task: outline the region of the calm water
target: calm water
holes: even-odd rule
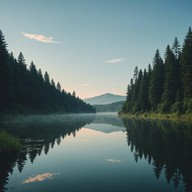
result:
[[[23,147],[19,155],[14,157],[8,157],[0,156],[0,191],[17,192],[59,192],[63,191],[70,192],[128,192],[137,192],[150,191],[155,192],[192,191],[192,128],[191,123],[132,119],[121,120],[114,114],[106,114],[88,115],[70,115],[40,116],[13,118],[5,123],[1,123],[1,128],[6,129],[20,138],[23,144]]]

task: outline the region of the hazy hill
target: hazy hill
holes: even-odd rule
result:
[[[93,105],[93,106],[96,110],[96,112],[119,112],[122,108],[122,104],[123,106],[124,101],[117,101],[119,102],[109,103],[111,104],[99,105]]]
[[[90,98],[84,99],[85,102],[90,104],[93,105],[103,105],[112,103],[120,101],[124,101],[126,100],[126,96],[116,95],[109,93],[104,94],[99,96],[97,96]]]

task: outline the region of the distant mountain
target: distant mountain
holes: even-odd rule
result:
[[[96,110],[96,112],[119,112],[122,108],[123,102],[125,101],[117,101],[119,102],[109,103],[111,104],[97,105],[93,105],[93,106]]]
[[[99,96],[97,96],[90,98],[84,99],[85,102],[90,104],[93,105],[100,105],[109,104],[120,101],[124,101],[126,100],[126,96],[119,95],[115,95],[110,93],[107,93]]]

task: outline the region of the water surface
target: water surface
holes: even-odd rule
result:
[[[73,115],[37,116],[14,118],[1,124],[1,128],[8,130],[20,138],[24,146],[18,156],[14,157],[4,157],[0,156],[0,191],[16,192],[61,191],[77,192],[84,191],[117,192],[132,191],[136,192],[143,191],[192,191],[192,170],[191,166],[192,158],[192,131],[191,124],[179,122],[132,119],[119,119],[116,114],[101,114],[93,115],[86,114],[82,115]]]

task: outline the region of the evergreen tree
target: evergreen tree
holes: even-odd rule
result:
[[[192,98],[192,31],[190,27],[188,31],[188,32],[185,38],[182,50],[181,60],[182,80],[183,89],[184,97],[185,99],[189,99]]]
[[[134,83],[136,81],[138,77],[139,71],[138,67],[136,66],[134,70],[134,74],[133,77]]]
[[[49,85],[50,83],[50,78],[48,72],[46,71],[44,75],[44,82]]]
[[[185,38],[182,50],[180,49],[180,45],[176,36],[174,42],[171,49],[169,44],[166,49],[164,63],[160,55],[159,50],[156,51],[155,56],[153,60],[153,69],[149,63],[148,71],[144,70],[143,75],[138,69],[138,67],[135,67],[134,74],[127,88],[127,95],[126,100],[122,108],[122,112],[128,113],[132,113],[148,111],[153,111],[163,113],[175,113],[179,114],[187,112],[188,113],[192,112],[192,31],[190,27]]]
[[[55,83],[53,79],[51,79],[51,85],[55,90],[56,86],[55,88]]]
[[[18,62],[25,70],[26,68],[26,62],[24,56],[22,52],[20,52],[18,58]]]
[[[10,71],[8,63],[8,56],[7,45],[5,41],[5,39],[2,32],[0,30],[0,112],[5,111],[8,106],[8,104],[10,104],[11,95],[10,94],[11,88],[10,75]]]
[[[176,59],[178,59],[181,53],[180,45],[178,40],[177,37],[175,37],[174,42],[172,46],[172,50],[175,55]]]
[[[153,70],[151,76],[149,87],[149,99],[151,106],[152,111],[154,111],[158,108],[157,107],[161,100],[161,98],[163,91],[164,73],[164,66],[162,58],[160,56],[159,50],[157,50],[155,54],[155,56],[153,62]]]
[[[9,113],[15,112],[24,113],[32,113],[36,112],[40,113],[63,112],[95,112],[95,109],[91,105],[87,104],[80,99],[74,95],[73,96],[64,91],[61,92],[61,86],[59,82],[56,87],[53,78],[50,83],[50,78],[48,72],[45,72],[45,75],[43,77],[41,69],[37,70],[35,65],[32,61],[28,70],[27,65],[24,57],[22,52],[19,53],[18,59],[14,59],[13,53],[8,54],[7,45],[3,35],[0,30],[0,113],[8,112]]]
[[[143,111],[145,111],[149,110],[148,95],[149,80],[148,77],[146,69],[145,69],[143,74],[140,87],[139,94],[140,109]]]
[[[133,110],[134,114],[135,112],[139,112],[141,109],[141,101],[139,95],[141,85],[142,77],[143,75],[142,70],[139,70],[138,76],[135,81],[133,96],[134,101],[133,106]]]
[[[59,92],[61,92],[61,86],[59,82],[58,82],[56,87]]]
[[[162,97],[163,106],[162,111],[163,112],[169,112],[170,108],[170,107],[176,100],[176,95],[178,88],[178,81],[177,81],[179,73],[178,75],[178,73],[176,64],[177,64],[175,56],[170,48],[169,44],[166,49],[165,58],[165,74],[164,91]]]

